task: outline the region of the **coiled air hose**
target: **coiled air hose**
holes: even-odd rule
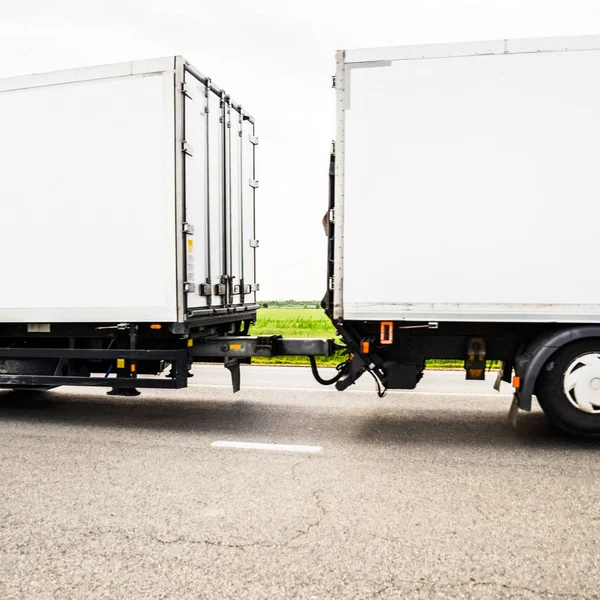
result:
[[[326,386],[335,384],[343,375],[346,367],[349,361],[348,360],[336,366],[338,372],[333,378],[329,379],[325,379],[321,377],[318,371],[315,356],[309,356],[312,374],[318,383]]]

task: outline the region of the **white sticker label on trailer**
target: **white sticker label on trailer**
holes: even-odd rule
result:
[[[50,324],[29,324],[28,323],[27,328],[28,333],[49,333],[51,332],[51,328]]]
[[[194,250],[193,240],[189,239],[187,242],[187,277],[188,281],[194,281],[195,279],[194,259],[194,255],[193,248]]]

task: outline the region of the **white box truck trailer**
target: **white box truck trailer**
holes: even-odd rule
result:
[[[3,260],[0,293],[0,323],[187,323],[223,315],[226,322],[245,318],[256,310],[254,195],[256,189],[254,158],[256,140],[253,119],[221,91],[180,57],[160,59],[0,80],[0,152],[2,204],[0,250]]]
[[[413,388],[420,379],[427,359],[466,359],[467,378],[484,378],[487,360],[502,360],[507,382],[516,370],[516,406],[529,410],[534,391],[547,415],[558,425],[571,431],[600,434],[600,285],[597,276],[600,229],[600,185],[595,148],[600,132],[600,83],[595,75],[600,67],[600,36],[349,50],[337,53],[336,92],[337,130],[330,176],[329,292],[326,300],[327,310],[354,356],[351,366],[336,385],[344,389],[366,370],[373,371],[388,388]]]
[[[240,351],[239,337],[257,353],[301,353],[297,346],[270,338],[249,341],[245,338],[257,310],[255,196],[257,187],[255,163],[256,138],[254,119],[214,83],[179,56],[0,80],[0,387],[21,389],[46,388],[62,385],[107,385],[120,394],[137,394],[137,387],[185,387],[191,360],[224,358],[239,388],[239,357],[223,357],[223,346]],[[329,344],[308,342],[304,352],[328,352]],[[224,338],[213,357],[203,341]],[[140,378],[159,373],[168,365],[172,366],[169,378]]]

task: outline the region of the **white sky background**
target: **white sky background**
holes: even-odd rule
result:
[[[526,37],[600,33],[600,2],[596,0],[373,0],[367,2],[332,0],[290,2],[286,0],[230,0],[226,2],[199,0],[0,0],[0,77],[81,66],[181,54],[224,89],[256,118],[258,137],[258,191],[257,216],[259,240],[258,273],[262,299],[319,299],[325,291],[326,245],[320,221],[327,207],[327,175],[330,143],[334,136],[334,95],[330,82],[335,70],[334,54],[337,49]]]

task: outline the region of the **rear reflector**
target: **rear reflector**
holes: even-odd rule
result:
[[[393,344],[393,322],[381,322],[380,331],[380,344]]]

